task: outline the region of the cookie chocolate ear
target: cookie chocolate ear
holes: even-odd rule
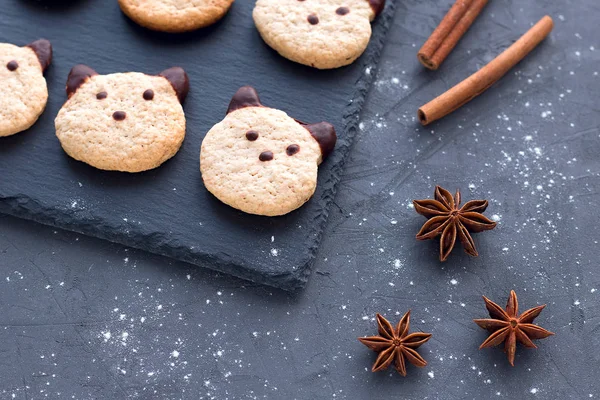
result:
[[[158,75],[167,79],[171,84],[176,93],[180,103],[183,103],[189,91],[189,79],[187,73],[180,67],[173,67],[163,71]]]
[[[253,87],[249,86],[244,86],[239,89],[232,98],[228,108],[227,113],[228,114],[236,110],[247,107],[262,107],[260,100],[256,91]]]
[[[43,71],[45,71],[50,64],[52,60],[52,45],[48,40],[44,39],[40,39],[31,43],[26,46],[32,49],[35,53],[41,65]]]
[[[319,144],[320,146],[323,158],[326,158],[333,150],[337,141],[337,137],[334,126],[327,122],[321,122],[313,124],[306,124],[302,122],[298,121],[304,128],[306,128]]]
[[[385,4],[385,0],[368,0],[368,1],[376,16],[380,14],[384,8]]]
[[[66,86],[66,92],[69,99],[83,83],[88,79],[93,76],[98,75],[96,71],[89,67],[82,64],[80,64],[73,67],[69,74]]]

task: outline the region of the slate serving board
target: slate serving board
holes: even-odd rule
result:
[[[360,110],[368,90],[395,6],[391,0],[373,25],[374,34],[364,56],[351,66],[331,71],[320,71],[292,63],[282,58],[262,42],[253,24],[251,14],[254,1],[238,0],[224,19],[212,27],[192,33],[176,35],[152,32],[139,27],[122,15],[116,1],[91,0],[55,1],[5,0],[0,15],[0,41],[23,45],[42,37],[49,39],[54,46],[54,61],[46,74],[50,96],[46,111],[29,131],[0,140],[0,212],[75,231],[164,255],[257,282],[289,290],[301,288],[307,280],[342,170],[356,132]],[[336,126],[339,138],[336,150],[320,168],[318,188],[313,199],[300,209],[284,217],[270,218],[247,215],[220,203],[204,188],[199,171],[199,150],[203,137],[210,127],[223,118],[231,96],[241,85],[251,85],[257,88],[264,104],[285,110],[293,117],[308,122],[329,121]],[[170,66],[181,66],[187,71],[191,82],[191,90],[184,106],[188,124],[186,140],[177,156],[158,169],[135,175],[100,171],[73,160],[64,154],[54,133],[54,118],[66,99],[64,85],[70,69],[77,63],[86,63],[101,74],[134,71],[156,74]]]

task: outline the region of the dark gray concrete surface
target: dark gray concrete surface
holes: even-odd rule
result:
[[[600,150],[600,75],[600,9],[596,1],[492,1],[438,73],[424,71],[415,60],[399,62],[415,52],[448,8],[450,1],[401,1],[379,70],[367,71],[377,75],[362,117],[362,128],[348,162],[309,284],[303,292],[289,294],[114,244],[8,217],[0,218],[0,399],[55,399],[361,399],[384,398],[427,399],[593,399],[600,396],[599,370],[600,274],[598,270]],[[470,258],[457,248],[445,264],[438,263],[437,242],[417,242],[413,237],[425,220],[411,208],[411,200],[431,197],[435,184],[463,191],[464,200],[486,198],[491,202],[486,214],[499,222],[495,230],[474,235],[481,257]],[[548,12],[557,23],[551,37],[488,92],[450,116],[425,129],[414,120],[418,106],[480,68]],[[487,335],[471,319],[487,317],[481,294],[503,305],[511,288],[518,292],[521,310],[545,303],[549,305],[535,321],[557,335],[537,342],[538,350],[518,348],[515,368],[509,366],[500,348],[477,350]],[[380,312],[395,322],[408,308],[412,310],[412,329],[434,333],[432,339],[419,350],[430,365],[422,369],[410,367],[406,379],[391,371],[374,374],[369,370],[376,357],[355,338],[376,333],[374,314]]]

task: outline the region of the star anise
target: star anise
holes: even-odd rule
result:
[[[430,339],[431,334],[419,332],[408,335],[410,320],[410,309],[402,318],[394,329],[389,321],[379,314],[376,315],[377,319],[379,336],[366,337],[357,339],[362,343],[374,351],[380,353],[375,362],[372,368],[373,373],[387,368],[395,361],[395,368],[402,376],[406,376],[406,372],[405,359],[417,367],[423,367],[428,364],[415,350]]]
[[[426,222],[416,236],[418,240],[432,239],[440,235],[440,261],[446,261],[455,245],[457,235],[462,243],[466,253],[472,256],[479,256],[470,232],[479,232],[496,228],[496,223],[490,220],[482,214],[488,206],[487,200],[473,200],[460,207],[461,197],[458,189],[453,199],[450,192],[436,185],[435,194],[435,200],[429,199],[413,201],[416,212],[428,218]]]
[[[517,341],[529,348],[538,348],[531,339],[542,339],[555,334],[532,323],[535,318],[541,313],[545,305],[535,307],[524,312],[519,317],[517,296],[513,289],[511,291],[505,312],[500,306],[483,296],[488,311],[492,319],[475,319],[474,322],[482,328],[493,333],[481,344],[480,349],[491,347],[498,345],[504,341],[505,345],[504,351],[506,352],[510,364],[514,367],[514,361]]]

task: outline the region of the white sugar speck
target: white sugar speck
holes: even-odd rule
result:
[[[451,279],[450,282],[452,285],[457,285],[458,283],[459,282],[455,279]]]
[[[532,394],[536,394],[538,391],[538,389],[536,388],[532,388],[531,390],[530,388],[530,393]]]
[[[496,222],[500,221],[501,220],[501,216],[497,214],[493,214],[491,217],[492,220]]]
[[[434,373],[435,372],[431,371],[429,373],[428,371],[428,375],[432,380],[434,377]]]
[[[174,358],[178,358],[180,354],[177,350],[174,350],[171,354],[172,357]]]
[[[277,257],[278,255],[278,250],[274,248],[272,248],[270,252],[272,256]]]

